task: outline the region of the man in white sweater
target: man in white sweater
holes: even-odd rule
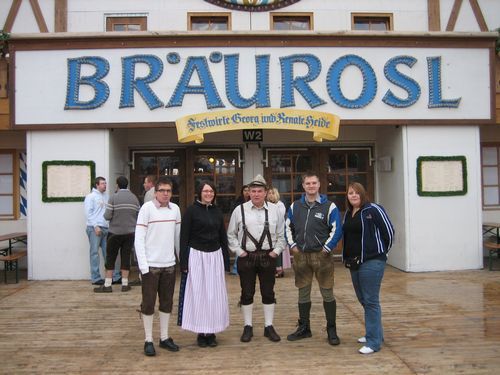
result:
[[[161,176],[155,186],[155,199],[144,204],[139,211],[135,235],[135,248],[138,264],[142,277],[142,297],[141,310],[145,333],[144,353],[148,356],[156,355],[153,343],[153,317],[157,294],[159,299],[160,335],[159,346],[173,352],[180,350],[168,333],[168,325],[173,303],[173,298],[175,283],[175,273],[176,253],[179,254],[179,245],[181,216],[179,207],[174,203],[170,202],[173,184],[166,176]]]

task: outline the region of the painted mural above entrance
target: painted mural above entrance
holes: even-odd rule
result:
[[[260,129],[287,130],[304,131],[313,133],[313,139],[317,142],[321,142],[324,140],[336,140],[338,137],[340,118],[334,114],[322,112],[314,111],[278,109],[268,108],[269,109],[247,110],[234,110],[211,112],[189,115],[177,120],[176,125],[178,136],[178,141],[182,143],[190,142],[201,143],[204,141],[204,134],[237,130]]]
[[[215,5],[230,9],[242,11],[269,11],[286,7],[301,0],[205,0],[205,1]]]

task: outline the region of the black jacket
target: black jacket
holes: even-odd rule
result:
[[[188,269],[189,252],[191,247],[204,252],[210,252],[217,251],[220,247],[223,253],[225,270],[229,272],[229,259],[227,235],[223,219],[223,215],[219,208],[214,205],[205,205],[197,201],[187,209],[182,219],[181,226],[180,249],[180,260],[181,272]]]

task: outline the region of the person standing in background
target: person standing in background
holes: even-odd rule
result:
[[[128,178],[121,176],[117,178],[117,186],[119,190],[109,198],[104,215],[104,218],[109,221],[109,229],[107,239],[107,251],[105,267],[106,271],[105,284],[93,289],[95,293],[108,293],[112,292],[112,275],[118,254],[120,251],[122,283],[122,292],[128,292],[131,288],[128,283],[128,279],[130,268],[130,259],[134,241],[134,236],[137,217],[140,205],[137,197],[128,189]]]
[[[90,258],[90,267],[91,281],[93,285],[103,285],[105,280],[101,277],[100,268],[99,248],[100,246],[103,259],[106,260],[106,242],[108,231],[108,223],[104,216],[108,197],[106,193],[107,187],[107,183],[104,177],[99,176],[95,179],[93,188],[90,194],[85,197],[84,204],[84,208],[86,216],[86,232],[89,239],[90,248],[89,252]],[[116,270],[113,276],[113,281],[120,280],[120,274]]]
[[[154,199],[155,197],[155,192],[156,176],[152,175],[149,175],[144,178],[144,181],[143,186],[145,191],[144,195],[143,204]]]
[[[290,255],[289,250],[287,245],[285,250],[281,253],[277,259],[276,266],[276,277],[280,278],[284,277],[284,266],[290,264]],[[286,208],[284,204],[280,199],[280,195],[277,189],[272,187],[268,190],[266,199],[270,202],[276,204],[278,209],[281,216],[285,217],[286,213]]]

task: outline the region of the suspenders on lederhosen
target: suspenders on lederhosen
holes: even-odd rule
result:
[[[260,238],[258,241],[255,239],[247,229],[245,222],[245,217],[243,204],[240,205],[241,210],[243,233],[242,242],[241,246],[244,251],[246,251],[246,245],[247,237],[253,242],[256,248],[256,251],[261,251],[265,239],[267,238],[270,247],[271,248],[265,251],[269,251],[273,250],[272,248],[272,241],[270,232],[269,228],[268,211],[265,207],[265,220],[264,229]]]

